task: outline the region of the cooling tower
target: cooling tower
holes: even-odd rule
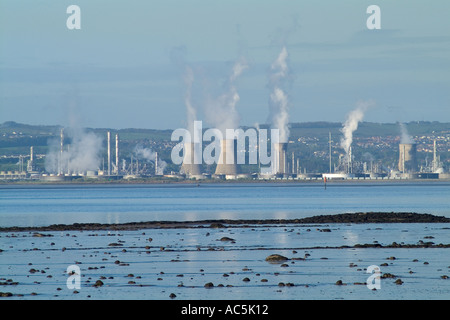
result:
[[[183,173],[187,175],[201,175],[201,168],[200,164],[195,164],[194,160],[195,144],[193,143],[185,143],[184,148],[184,154],[183,163],[181,169],[181,173]]]
[[[240,173],[239,167],[237,163],[237,149],[236,140],[232,139],[222,139],[221,142],[221,149],[218,163],[216,168],[215,175],[236,175]],[[231,161],[227,161],[228,157]]]
[[[417,170],[416,146],[416,144],[399,144],[399,160],[398,167],[399,171],[404,173],[409,172],[416,172]]]
[[[274,145],[275,147],[275,174],[287,174],[287,159],[286,155],[288,143],[278,143]]]

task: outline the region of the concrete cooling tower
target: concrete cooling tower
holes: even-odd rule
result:
[[[240,169],[237,163],[237,149],[236,140],[232,139],[223,139],[221,142],[221,150],[218,163],[216,168],[215,175],[237,175],[240,173]],[[232,163],[227,163],[227,157],[233,159]]]
[[[288,173],[287,166],[287,159],[286,155],[288,143],[278,143],[274,145],[275,147],[275,174],[286,174]]]
[[[416,154],[417,150],[416,148],[416,144],[412,143],[405,144],[403,143],[399,144],[399,160],[398,167],[399,171],[404,173],[409,172],[417,172],[417,159]]]
[[[195,147],[194,149],[195,144],[193,143],[185,143],[184,148],[184,154],[183,163],[181,169],[181,173],[183,173],[187,175],[188,176],[194,176],[201,175],[202,173],[200,164],[195,164],[194,161],[194,153]]]

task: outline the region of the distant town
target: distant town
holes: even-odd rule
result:
[[[110,181],[127,180],[146,181],[167,179],[172,180],[234,179],[253,180],[310,180],[353,179],[450,179],[450,123],[420,121],[405,123],[380,123],[362,122],[354,133],[350,151],[346,153],[340,144],[343,136],[341,123],[321,122],[291,123],[289,141],[273,151],[277,153],[277,169],[270,174],[262,173],[260,164],[245,164],[221,171],[216,164],[208,165],[177,165],[171,162],[171,152],[178,141],[171,141],[172,130],[138,129],[121,129],[65,128],[61,126],[39,126],[22,124],[10,121],[0,124],[0,180],[4,183],[11,181]],[[245,153],[249,150],[237,150]]]

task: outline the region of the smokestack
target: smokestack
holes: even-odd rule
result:
[[[329,131],[329,173],[333,172],[332,171],[332,144],[331,135],[331,131]]]
[[[412,143],[402,143],[400,144],[399,145],[399,160],[398,167],[399,171],[404,173],[409,172],[417,172],[416,144]]]
[[[34,155],[33,146],[31,146],[30,149],[30,159],[27,163],[27,171],[29,172],[33,171],[34,167],[33,160],[34,162]],[[22,157],[21,160],[23,161]],[[20,170],[23,171],[23,169]]]
[[[111,135],[109,131],[107,133],[107,144],[108,160],[108,176],[112,175],[111,174],[111,150],[110,141]]]
[[[33,162],[34,158],[33,146],[31,146],[30,149],[30,162]]]
[[[116,142],[115,157],[116,162],[116,166],[115,168],[116,172],[114,173],[119,174],[119,137],[117,133],[115,137]]]
[[[275,171],[276,174],[284,174],[288,173],[287,170],[287,160],[286,153],[288,144],[286,143],[276,143],[275,146],[276,157],[275,158],[276,162]]]
[[[219,158],[219,162],[217,165],[215,173],[217,175],[236,175],[240,173],[239,167],[237,164],[237,147],[235,139],[222,139],[221,142],[221,150]],[[231,161],[226,161],[228,157]]]
[[[352,173],[352,148],[350,145],[349,150],[347,157],[348,171],[347,173]]]
[[[183,163],[181,169],[182,173],[186,174],[187,175],[201,175],[201,168],[200,164],[196,164],[194,163],[195,143],[185,143],[184,148],[184,156]]]
[[[158,175],[158,154],[159,153],[155,152],[155,175]]]
[[[59,168],[59,174],[63,174],[63,168],[62,164],[63,158],[63,154],[64,136],[64,130],[65,129],[61,128],[60,135],[60,151]]]
[[[294,171],[295,167],[295,163],[294,152],[292,152],[292,164],[291,173],[294,174],[296,173]]]
[[[433,158],[432,171],[434,172],[436,171],[438,166],[437,163],[436,145],[436,139],[434,139],[433,148]]]

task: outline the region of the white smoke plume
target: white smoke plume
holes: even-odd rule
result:
[[[191,134],[192,136],[194,132],[194,123],[197,119],[197,112],[195,107],[193,106],[192,101],[192,87],[194,80],[194,74],[192,69],[190,66],[186,66],[185,71],[184,77],[184,81],[186,88],[184,99],[184,101],[186,108],[186,114],[187,128]]]
[[[400,122],[399,125],[400,125],[401,135],[401,139],[400,143],[403,144],[412,144],[414,143],[414,139],[410,136],[404,123]]]
[[[347,160],[348,161],[349,152],[353,139],[353,133],[358,127],[359,122],[361,122],[364,116],[364,114],[368,108],[374,105],[374,101],[360,101],[356,103],[356,108],[349,113],[341,131],[343,134],[343,136],[340,143],[346,154]]]
[[[286,47],[284,46],[276,59],[271,66],[272,73],[270,77],[270,86],[271,90],[269,106],[270,106],[271,124],[273,128],[279,129],[279,134],[280,142],[288,142],[289,134],[289,128],[288,97],[281,87],[288,74],[288,67],[287,63],[288,53]]]
[[[153,162],[155,166],[156,164],[156,159],[157,153],[152,150],[149,148],[145,148],[139,145],[134,148],[134,152],[135,156],[139,159],[142,159]],[[165,169],[167,165],[168,164],[159,157],[158,158],[156,172],[157,175],[163,175]]]
[[[240,58],[234,63],[231,74],[228,79],[224,93],[223,93],[216,98],[208,98],[207,101],[205,111],[205,115],[209,123],[221,131],[225,137],[226,129],[237,129],[239,126],[240,117],[237,108],[237,103],[239,102],[240,98],[236,88],[235,83],[244,70],[248,68],[248,64],[244,58]]]
[[[56,138],[49,141],[49,150],[45,159],[45,168],[47,172],[56,174],[61,173],[65,174],[68,173],[84,173],[89,170],[98,170],[100,166],[103,139],[92,132],[87,132],[83,129],[79,128],[68,128],[64,130],[65,141],[70,141],[64,146],[61,154],[60,137]]]
[[[170,57],[171,61],[175,67],[179,70],[183,70],[183,76],[182,74],[184,90],[184,102],[186,109],[186,127],[192,135],[194,128],[194,121],[198,120],[197,117],[197,110],[195,106],[192,101],[192,92],[194,81],[194,71],[192,67],[186,62],[187,49],[185,46],[173,47],[170,53]]]

